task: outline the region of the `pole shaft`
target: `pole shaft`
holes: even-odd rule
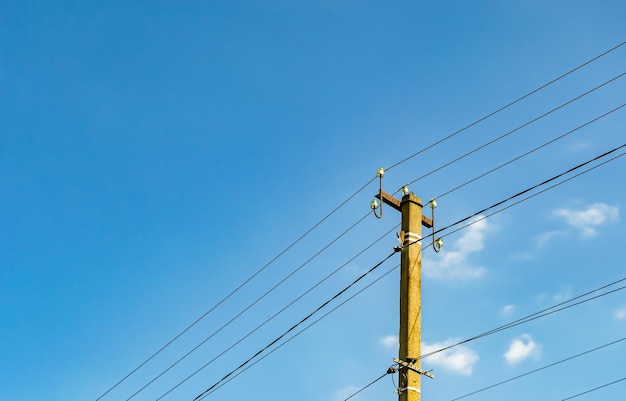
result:
[[[421,200],[413,194],[408,194],[402,198],[401,206],[402,220],[402,229],[406,235],[403,249],[401,253],[400,311],[399,356],[401,360],[406,361],[411,358],[416,358],[415,367],[420,369],[421,317],[421,261],[422,243],[416,241],[421,240],[422,220],[422,210],[423,206]],[[421,378],[419,373],[405,368],[399,368],[399,386],[400,390],[399,401],[421,401]]]

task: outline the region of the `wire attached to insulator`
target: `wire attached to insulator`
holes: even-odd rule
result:
[[[382,188],[382,181],[384,174],[384,170],[382,167],[377,170],[376,176],[379,178],[379,193],[378,198],[381,200],[380,205],[376,199],[372,200],[370,205],[372,209],[375,216],[380,219],[383,215],[383,211],[382,209],[383,205]],[[378,208],[380,210],[380,214],[376,213]]]
[[[432,236],[434,237],[435,231],[435,214],[434,210],[437,206],[437,202],[435,198],[432,198],[429,203],[431,208],[432,232]],[[435,240],[432,243],[433,248],[438,254],[443,246],[443,241],[440,237]]]

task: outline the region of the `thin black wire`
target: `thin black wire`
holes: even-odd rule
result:
[[[396,252],[395,250],[371,268],[356,279],[349,285],[340,291],[312,312],[264,347],[258,351],[251,357],[242,363],[237,367],[197,396],[194,400],[195,401],[199,399],[233,374],[245,366],[258,356],[278,342],[285,336],[325,307],[331,302],[340,296],[357,283],[380,266],[394,255]]]
[[[208,341],[227,327],[240,317],[246,312],[272,292],[309,263],[331,246],[337,241],[363,221],[369,214],[369,213],[365,215],[325,246],[294,270],[250,304],[229,320],[213,332],[198,344],[156,376],[138,390],[128,398],[125,400],[127,401],[133,398],[142,391],[161,377],[166,373],[185,359]]]
[[[480,146],[475,148],[452,160],[430,171],[405,185],[411,185],[418,181],[431,175],[467,157],[492,144],[522,129],[572,103],[584,97],[618,79],[626,75],[626,72],[625,72],[581,94],[535,118],[503,134]]]
[[[626,377],[619,379],[601,386],[585,391],[561,400],[561,401],[565,401],[590,393],[609,386],[620,382],[626,380]]]
[[[376,179],[373,177],[319,221],[253,274],[203,314],[165,344],[98,397],[96,401],[101,399],[158,355],[207,316],[229,299],[263,271],[330,217],[351,200],[371,183]],[[433,147],[472,127],[511,106],[567,76],[593,62],[616,50],[626,43],[623,42],[602,53],[528,93],[510,103],[455,132],[424,148],[419,151],[387,168],[388,170],[397,166]]]
[[[589,125],[594,123],[603,118],[623,108],[626,104],[623,104],[589,121],[546,142],[496,167],[491,169],[486,172],[451,189],[436,197],[438,199],[458,190],[463,187],[480,179],[508,165],[557,141]]]
[[[605,153],[598,156],[590,160],[570,169],[565,172],[551,178],[541,183],[529,188],[514,195],[502,201],[498,202],[493,205],[478,212],[472,215],[458,221],[441,229],[436,231],[435,234],[445,230],[451,227],[459,224],[485,212],[486,211],[496,207],[534,189],[538,187],[546,184],[566,174],[584,166],[592,162],[608,155],[612,153],[621,148],[626,146],[626,144],[623,145]],[[176,386],[169,391],[171,391],[181,385],[196,374],[229,350],[242,341],[258,329],[259,327],[257,328],[226,350],[210,361],[204,366],[197,370]],[[165,370],[165,371],[160,374],[147,384],[134,394],[131,398],[147,387],[147,386],[162,376],[165,372],[169,371],[169,370],[192,352],[199,348],[203,344],[216,333],[213,333],[210,337],[206,339],[201,343],[172,365]],[[297,301],[297,299],[291,303],[286,307],[278,313],[280,313],[288,307]],[[380,240],[391,231],[389,231],[379,238]],[[444,237],[458,231],[456,230],[452,232],[445,235]],[[512,204],[506,208],[502,209],[503,211],[509,207],[513,206]],[[261,326],[268,322],[266,320]],[[359,223],[365,216],[358,222],[355,225]],[[237,318],[239,315],[237,315],[233,320]],[[283,280],[284,282],[289,276]],[[476,223],[476,221],[469,225]],[[269,319],[270,320],[278,314]],[[265,297],[269,292],[264,295]],[[523,200],[529,199],[529,197]],[[250,307],[255,304],[253,303]],[[240,315],[242,314],[244,312],[241,312]],[[302,295],[303,297],[306,293]],[[565,182],[569,180],[563,181]],[[560,185],[560,183],[556,185]],[[536,196],[536,194],[532,196]],[[296,272],[294,271],[292,274]],[[279,283],[277,286],[281,284]],[[269,290],[272,291],[273,289]],[[522,201],[518,202],[519,203]],[[231,322],[227,323],[228,324]]]
[[[385,372],[385,373],[380,376],[369,383],[354,393],[344,400],[345,401],[346,401],[354,397],[374,384],[382,379],[390,373]]]
[[[575,175],[555,184],[548,187],[540,191],[500,209],[490,214],[481,217],[473,221],[467,225],[463,226],[441,236],[441,238],[451,235],[470,225],[472,225],[478,222],[494,215],[502,212],[510,208],[528,200],[565,183],[591,171],[615,160],[625,155],[626,155],[626,151],[614,157],[596,165]],[[432,236],[436,233],[425,236],[428,237]]]
[[[569,357],[522,374],[497,383],[458,397],[449,401],[456,401],[476,394],[507,383],[529,375],[546,369],[569,361],[574,359],[616,344],[622,341],[626,340],[626,336],[622,338],[617,340],[597,347],[577,354]]]
[[[588,172],[593,170],[614,160],[625,155],[625,152],[575,175],[561,182],[555,184],[537,193],[531,195],[514,203],[496,211],[486,216],[484,216],[442,236],[445,237],[470,226],[480,221],[510,208],[558,186]],[[553,308],[560,306],[571,301],[598,291],[626,280],[626,278],[623,278],[600,288],[569,300],[545,309],[527,317],[531,317],[539,313],[546,312]],[[434,351],[428,355],[424,355],[419,358],[420,359],[438,352],[442,352],[448,349],[462,344],[468,342],[468,340]],[[468,220],[471,216],[448,226],[448,228]],[[493,330],[502,331],[509,327],[505,325]],[[509,323],[517,325],[522,324],[521,319],[517,319],[519,320]],[[425,238],[431,237],[434,238],[435,232],[424,237]],[[614,290],[605,294],[603,295],[609,295]],[[626,288],[622,287],[614,291],[616,291]],[[543,316],[539,316],[528,321],[530,321]],[[360,389],[357,393],[362,391],[364,389]],[[549,314],[557,312],[555,310]],[[496,204],[500,204],[504,202],[499,202]],[[354,394],[348,398],[348,399],[355,395]],[[418,243],[419,241],[414,242]]]
[[[421,361],[423,359],[458,346],[496,333],[541,318],[570,308],[622,290],[626,289],[626,285],[589,298],[585,299],[576,303],[558,308],[558,307],[596,292],[626,280],[626,278],[622,278],[593,290],[565,301],[511,322],[467,339],[420,356],[417,359]],[[362,391],[364,389],[360,389],[358,392]],[[344,400],[351,398],[354,394],[352,396]]]
[[[560,304],[558,304],[552,307],[539,312],[538,313],[544,312],[548,312],[541,316],[533,317],[527,321],[531,321],[540,317],[546,316],[550,314],[558,312],[558,311],[563,310],[594,299],[603,296],[610,294],[610,293],[618,291],[622,289],[626,288],[626,286],[624,286],[616,290],[610,291],[606,293],[596,297],[591,298],[582,302],[562,308],[560,310],[554,311],[549,312],[550,309],[560,306],[560,305],[565,303],[570,302],[581,297],[581,296],[576,297],[571,299],[570,300]],[[622,156],[626,153],[617,156],[611,159],[580,173],[573,177],[568,178],[568,179],[554,185],[540,192],[541,193],[546,191],[572,179],[605,164]],[[517,202],[513,205],[510,205],[504,208],[497,211],[493,212],[490,216],[503,211],[513,206],[531,198],[538,195],[540,193],[536,193],[528,197]],[[469,223],[462,227],[457,229],[458,230],[452,231],[454,232],[458,231],[462,229],[470,226],[476,223],[478,221],[474,221]],[[518,322],[516,321],[511,323],[512,324],[510,327],[513,327],[520,324],[526,323],[526,321],[522,322]],[[459,343],[438,351],[432,352],[434,353],[441,352],[452,347],[462,344],[460,343]],[[468,220],[467,218],[462,220],[452,225],[456,225],[459,224],[464,221]],[[504,330],[509,327],[506,327],[502,326],[497,330],[499,331]],[[618,282],[626,280],[626,278],[623,279],[618,281],[614,283],[609,284],[609,286],[618,283]],[[591,292],[592,293],[607,287],[602,287],[598,289]],[[614,151],[610,151],[603,154],[606,155],[611,153]],[[544,181],[544,183],[546,183],[552,181],[552,179]],[[421,241],[415,241],[415,242],[408,245],[409,246],[419,242]],[[503,202],[499,202],[495,205],[499,205]],[[213,392],[212,390],[211,392],[205,393],[207,395]],[[590,293],[586,294],[581,295],[583,296],[591,294]],[[221,386],[214,388],[214,390],[215,390]],[[421,356],[420,359],[424,357],[426,356]],[[428,235],[432,237],[433,234]],[[452,234],[450,233],[445,236]],[[582,165],[586,164],[588,163],[582,163],[584,164]],[[228,381],[229,381],[233,379],[229,379]],[[233,378],[237,376],[238,374],[237,375],[233,377]],[[622,146],[626,146],[626,143],[625,145]],[[497,332],[496,330],[494,333]],[[203,398],[202,396],[200,399]],[[615,148],[618,149],[620,148]],[[525,192],[527,191],[522,191]],[[330,313],[333,311],[329,312]]]
[[[436,230],[433,234],[437,234],[463,222],[472,219],[472,218],[480,215],[489,210],[499,206],[522,195],[547,184],[563,176],[581,168],[591,163],[607,156],[622,148],[626,147],[626,143],[595,157],[552,177],[538,184],[532,186],[509,197],[477,212],[440,229]]]
[[[389,170],[409,160],[439,144],[474,126],[506,109],[515,104],[534,94],[567,76],[617,49],[626,43],[626,42],[623,42],[608,50],[563,74],[541,86],[511,102],[491,113],[456,131],[413,154],[390,166],[386,169]]]
[[[289,342],[332,313],[354,298],[401,266],[398,264],[377,278],[357,292],[342,302],[294,335],[246,367],[215,388],[210,392],[206,394],[201,399],[213,393],[226,384],[258,363]]]
[[[213,306],[164,345],[122,378],[97,398],[95,401],[99,401],[101,399],[127,379],[145,365],[193,327],[234,295],[258,275],[303,239],[315,229],[335,213],[375,180],[376,177],[372,177],[368,182],[363,185],[355,192],[309,229],[263,266]],[[359,222],[363,220],[362,218]]]
[[[526,321],[520,321],[525,318],[512,322],[508,325],[502,326],[498,328],[491,334],[540,318],[557,312],[592,300],[626,288],[626,286],[608,292],[600,295],[554,311],[549,311],[552,309],[608,287],[616,284],[625,280],[624,278],[590,292],[573,298],[569,300],[545,309],[536,313],[544,313],[540,316],[528,315]],[[562,184],[618,158],[624,156],[625,152],[606,161],[598,165],[592,167],[578,174],[563,181],[553,185],[537,193],[531,195],[511,205],[509,205],[477,220],[469,223],[443,236],[444,237],[458,231],[468,227],[483,219],[501,212],[509,208],[525,201],[546,191]],[[441,350],[435,351],[431,354],[444,351],[448,349],[466,342],[466,341],[445,348]],[[406,246],[411,246],[421,241],[416,241]],[[452,225],[455,225],[468,219],[463,219]],[[432,233],[424,238],[433,237]],[[484,332],[479,338],[486,336]],[[430,355],[423,355],[420,359]],[[553,180],[546,180],[547,183]],[[501,201],[496,204],[501,204]],[[605,153],[608,154],[613,151]],[[362,388],[359,392],[363,390]]]
[[[268,318],[234,343],[207,362],[188,376],[174,387],[169,390],[164,396],[178,387],[183,384],[239,344],[290,307],[331,277],[372,247],[395,229],[396,225],[373,242],[367,246],[326,276],[311,287],[269,318]],[[164,372],[147,384],[150,384],[160,377]],[[200,346],[196,347],[185,356],[194,351]],[[139,392],[148,386],[146,385]]]

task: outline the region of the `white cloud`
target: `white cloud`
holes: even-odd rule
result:
[[[551,240],[560,236],[566,235],[566,231],[548,231],[537,235],[533,237],[533,240],[537,249],[543,249]]]
[[[580,229],[580,235],[584,238],[589,238],[598,234],[596,228],[607,223],[619,220],[619,208],[615,206],[610,206],[604,203],[595,203],[581,210],[577,210],[564,208],[555,210],[554,214],[559,217],[563,218],[568,224],[576,228]]]
[[[434,278],[451,279],[468,279],[479,278],[485,273],[486,268],[473,266],[467,261],[469,254],[477,252],[483,249],[485,240],[486,233],[490,227],[487,222],[488,221],[479,215],[474,224],[467,227],[462,236],[458,239],[450,246],[450,250],[442,249],[441,253],[423,261],[423,271],[424,275]]]
[[[616,320],[622,320],[626,319],[626,307],[624,307],[616,311],[614,315]]]
[[[379,339],[379,341],[382,346],[387,349],[391,349],[398,346],[398,337],[393,335],[383,337]]]
[[[553,299],[558,302],[561,302],[571,298],[572,294],[572,286],[570,285],[566,285],[568,286],[563,287],[560,291],[553,296]]]
[[[360,387],[351,385],[353,386],[348,386],[342,389],[335,392],[333,396],[333,400],[336,401],[342,401],[349,397],[361,389]],[[354,400],[358,400],[358,395],[350,399]]]
[[[572,152],[576,152],[588,148],[589,144],[585,142],[579,141],[576,142],[570,145],[568,150]]]
[[[459,346],[434,354],[426,358],[421,362],[422,368],[433,366],[439,366],[444,370],[468,376],[472,374],[474,365],[478,362],[479,358],[478,354],[473,350],[465,346]],[[446,347],[458,343],[458,339],[451,338],[443,342],[430,344],[426,343],[422,343],[422,354],[426,354]]]
[[[511,366],[519,363],[530,357],[537,358],[541,357],[541,345],[535,342],[530,335],[524,333],[523,335],[513,340],[505,354],[503,355],[505,359]]]
[[[513,305],[507,305],[501,308],[501,314],[506,317],[513,315],[515,311],[515,306]]]

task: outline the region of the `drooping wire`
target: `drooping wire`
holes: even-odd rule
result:
[[[479,119],[424,148],[403,159],[387,168],[386,170],[389,170],[403,163],[436,146],[445,141],[470,128],[493,116],[536,93],[580,69],[597,60],[618,49],[626,43],[625,41],[583,63],[578,66],[559,76],[526,94],[509,103]]]
[[[476,394],[493,388],[507,383],[532,374],[569,361],[602,349],[616,344],[622,341],[626,340],[626,337],[624,337],[619,339],[594,348],[577,354],[550,364],[541,367],[522,374],[480,389],[463,395],[455,398],[449,401],[456,401]]]
[[[619,379],[609,383],[594,388],[577,394],[563,399],[560,401],[565,401],[593,392],[618,383],[622,381],[626,380],[626,377]]]
[[[411,181],[407,185],[411,185],[463,159],[512,134],[557,111],[582,98],[626,75],[626,71],[597,86],[581,94],[529,121],[477,147],[434,169]]]
[[[506,166],[543,148],[575,132],[587,126],[592,124],[605,117],[623,108],[626,104],[623,104],[587,122],[552,139],[500,165],[485,172],[480,175],[469,180],[451,189],[436,197],[436,199],[439,199],[468,185]]]
[[[357,278],[349,285],[340,291],[312,312],[264,347],[258,351],[251,357],[242,363],[226,375],[197,396],[194,400],[195,401],[199,399],[233,374],[244,367],[258,356],[277,343],[288,334],[309,319],[318,312],[327,306],[331,302],[339,297],[369,274],[375,270],[394,255],[396,252],[395,250],[367,271]]]

